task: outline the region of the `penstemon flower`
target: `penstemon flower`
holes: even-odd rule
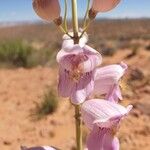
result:
[[[125,63],[121,62],[119,65],[115,64],[113,65],[109,65],[104,67],[100,67],[96,69],[95,68],[94,77],[94,90],[93,94],[103,95],[107,96],[105,98],[110,101],[118,102],[118,99],[122,100],[122,97],[119,85],[119,81],[124,74],[127,68],[127,65]]]
[[[106,12],[112,9],[117,6],[120,1],[121,0],[93,0],[92,8],[91,9],[96,12]]]
[[[52,21],[59,18],[60,16],[60,9],[59,0],[33,0],[33,7],[37,15],[43,19],[47,21]]]
[[[63,37],[62,49],[58,52],[57,57],[57,61],[59,65],[59,77],[58,92],[60,96],[70,98],[71,102],[75,108],[76,132],[76,140],[77,150],[82,150],[82,124],[81,115],[84,122],[91,131],[87,139],[87,150],[119,150],[119,140],[115,135],[119,128],[120,123],[123,118],[128,115],[129,111],[133,108],[131,105],[124,107],[116,103],[123,98],[120,91],[119,82],[122,77],[127,69],[127,65],[123,63],[111,65],[103,67],[97,67],[101,64],[102,60],[101,54],[94,49],[87,45],[88,37],[86,32],[90,24],[99,12],[106,12],[114,8],[119,4],[120,0],[93,0],[91,8],[89,9],[90,4],[90,0],[87,3],[87,8],[83,22],[83,30],[78,29],[77,0],[71,0],[72,12],[72,18],[73,32],[69,32],[67,22],[68,5],[67,0],[64,1],[65,10],[63,20],[60,16],[60,10],[59,0],[33,0],[33,7],[38,16],[47,21],[53,21],[58,28],[65,34]],[[21,150],[58,150],[57,148],[45,146],[40,147],[34,147],[30,148],[22,147]],[[90,97],[96,95],[100,96],[105,95],[105,100],[99,99],[86,100]]]
[[[84,102],[85,99],[90,95],[93,90],[94,86],[93,73],[95,68],[100,64],[101,64],[101,55],[95,50],[84,43],[85,42],[87,41],[85,37],[81,38],[79,42],[79,44],[75,44],[75,46],[72,42],[71,39],[64,39],[63,45],[62,49],[58,52],[57,57],[57,61],[59,64],[59,80],[58,91],[61,96],[70,98],[72,103],[77,105]]]
[[[115,135],[119,128],[120,121],[129,113],[132,108],[132,105],[127,106],[126,108],[120,105],[109,101],[98,99],[94,99],[84,102],[81,108],[81,111],[84,123],[86,124],[88,128],[92,130],[87,140],[87,146],[88,150],[119,150],[119,142],[117,137],[115,137]]]

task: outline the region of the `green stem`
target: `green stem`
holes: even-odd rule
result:
[[[93,20],[89,19],[88,20],[85,27],[84,27],[82,32],[79,38],[79,39],[82,38],[83,35],[87,30],[89,26],[92,21]]]
[[[64,20],[63,24],[64,26],[65,31],[68,32],[67,23],[67,11],[68,7],[67,4],[67,0],[65,0],[65,7]]]
[[[76,142],[77,150],[82,150],[82,123],[80,111],[80,105],[75,105],[75,114],[76,130]],[[72,0],[72,18],[73,30],[74,34],[73,38],[74,40],[74,44],[78,44],[79,43],[78,28],[78,22],[77,7],[77,0]]]
[[[73,26],[74,38],[74,43],[77,44],[78,44],[79,40],[78,33],[78,21],[77,8],[77,0],[72,0],[72,22]]]
[[[87,21],[87,17],[89,12],[90,0],[88,0],[87,5],[86,13],[84,17],[83,28],[87,27],[86,26]]]
[[[71,38],[73,38],[69,33],[65,31],[65,29],[61,26],[63,25],[58,25],[60,26],[56,26],[61,30],[62,33],[66,34]]]

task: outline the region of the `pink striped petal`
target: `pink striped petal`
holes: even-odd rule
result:
[[[89,72],[96,68],[97,66],[101,64],[102,60],[101,54],[97,52],[97,51],[92,48],[88,46],[87,45],[82,48],[78,45],[74,45],[74,46],[70,51],[66,51],[63,49],[58,52],[57,57],[57,61],[64,69],[72,71],[75,67],[76,68],[80,69],[83,73]]]
[[[93,129],[88,136],[87,141],[87,145],[86,143],[88,150],[103,150],[103,140],[105,135],[107,131],[107,129],[100,129],[100,128],[96,126],[95,125]]]
[[[96,126],[94,126],[94,127],[90,133],[87,139],[87,145],[86,143],[88,150],[119,150],[120,145],[119,142],[118,138],[112,135],[111,130],[104,128],[100,128]]]
[[[121,101],[123,99],[121,93],[119,85],[112,85],[114,86],[110,87],[110,89],[106,96],[106,99],[110,101],[118,103],[118,97]]]
[[[102,63],[102,57],[100,53],[99,53],[94,49],[87,45],[85,46],[84,47],[84,54],[89,57],[88,58],[86,61],[81,62],[80,66],[82,66],[83,73],[84,72],[89,72],[95,69],[95,67],[96,67]]]
[[[57,57],[56,59],[59,64],[65,69],[70,70],[74,69],[73,68],[74,63],[72,61],[77,58],[80,53],[83,53],[83,49],[78,45],[75,45],[70,51],[66,51],[63,49],[58,52]]]
[[[107,133],[106,131],[106,133],[103,140],[103,149],[106,150],[119,150],[120,144],[119,143],[119,139],[113,135],[112,134],[109,130]]]
[[[119,86],[119,81],[125,72],[127,68],[127,65],[122,62],[121,63],[120,65],[111,65],[103,67],[102,67],[95,69],[94,75],[94,79],[95,83],[93,94],[97,94],[101,95],[105,94],[106,95],[106,99],[117,102],[119,97],[119,99],[123,99],[122,98]]]
[[[119,4],[120,0],[93,0],[92,9],[97,12],[106,12],[111,10],[117,6]]]
[[[92,129],[93,128],[93,124],[95,124],[100,127],[103,128],[111,128],[113,126],[118,124],[118,122],[123,117],[128,114],[128,113],[132,108],[132,106],[130,105],[126,108],[120,105],[109,101],[98,99],[91,99],[93,100],[88,100],[83,103],[81,111],[82,111],[82,114],[83,120],[87,126],[88,127]]]
[[[84,102],[87,97],[92,93],[94,86],[93,74],[92,72],[84,74],[79,80],[79,81],[76,82],[71,79],[69,73],[69,71],[64,70],[61,66],[59,70],[60,71],[59,76],[58,93],[60,96],[65,97],[70,97],[72,103],[77,105]]]
[[[94,75],[94,80],[97,82],[95,83],[100,82],[103,84],[105,83],[110,84],[112,84],[110,85],[118,83],[119,79],[122,77],[126,70],[127,69],[126,64],[123,64],[122,61],[120,65],[115,64],[113,65],[109,65],[104,67],[100,67],[96,69]]]
[[[69,72],[61,67],[59,67],[59,79],[58,90],[58,94],[63,97],[69,97],[71,94],[73,86],[75,86],[75,83],[70,79]]]

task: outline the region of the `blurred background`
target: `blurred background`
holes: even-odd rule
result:
[[[58,97],[57,90],[58,67],[55,59],[57,52],[61,49],[62,35],[53,24],[42,21],[34,12],[32,8],[32,0],[4,0],[0,2],[0,107],[0,148],[3,150],[19,150],[20,145],[32,146],[45,145],[54,145],[66,150],[75,150],[74,119],[73,115],[74,111],[67,100]],[[134,108],[128,118],[123,121],[118,135],[121,143],[121,150],[150,150],[150,70],[150,1],[146,0],[122,0],[120,4],[113,10],[107,13],[102,13],[98,15],[96,20],[92,23],[88,31],[89,36],[89,40],[88,44],[99,51],[103,56],[103,61],[102,66],[123,61],[128,64],[129,68],[121,83],[124,99],[121,103],[125,106],[128,104],[133,104]],[[82,25],[82,19],[84,15],[86,7],[86,0],[78,0],[78,8],[80,20],[80,25]],[[88,130],[83,126],[83,141],[85,141]],[[62,17],[64,12],[64,1],[60,0],[62,11]],[[68,0],[69,4],[69,10],[71,11],[70,0]],[[67,15],[70,20],[71,13]],[[71,23],[68,24],[71,28]]]

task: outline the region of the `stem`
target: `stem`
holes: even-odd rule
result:
[[[78,44],[79,40],[78,33],[78,21],[77,8],[77,0],[72,0],[72,22],[73,26],[74,38],[74,44]]]
[[[62,25],[59,25],[58,27],[61,31],[62,32],[66,34],[66,32],[64,28],[63,29]]]
[[[85,27],[84,28],[79,38],[82,38],[83,35],[87,30],[89,26],[92,21],[93,20],[89,19],[88,20]]]
[[[58,25],[60,26],[57,26],[60,30],[62,33],[66,34],[71,38],[73,38],[69,33],[65,31],[65,29],[61,26],[63,25]]]
[[[82,123],[80,111],[80,105],[75,105],[75,114],[76,130],[76,142],[77,150],[82,150]],[[74,34],[73,41],[74,39],[74,44],[78,44],[79,43],[78,28],[78,22],[77,7],[77,0],[72,0],[72,18],[73,30]]]
[[[65,0],[65,7],[64,20],[63,24],[64,26],[65,31],[68,32],[67,23],[67,11],[68,7],[67,4],[67,0]]]
[[[87,17],[89,12],[90,0],[88,0],[87,5],[86,13],[84,17],[83,28],[87,27],[86,26],[87,21]]]
[[[75,108],[75,112],[76,126],[76,140],[77,150],[82,150],[82,123],[80,111],[80,105],[76,105]]]

